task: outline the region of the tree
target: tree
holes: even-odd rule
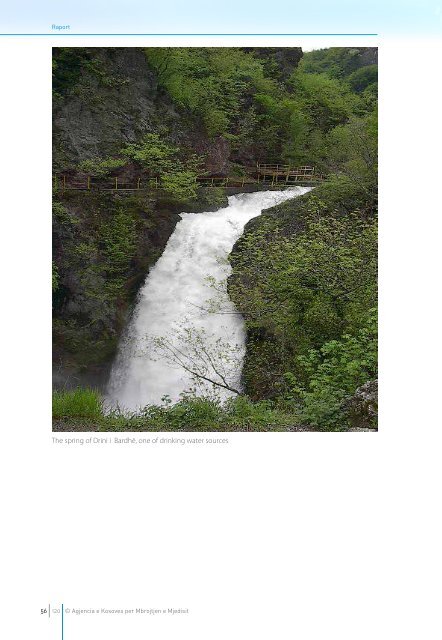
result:
[[[177,159],[178,149],[170,145],[159,137],[161,136],[153,134],[146,134],[141,142],[136,144],[129,144],[120,152],[142,166],[142,168],[154,173],[164,172],[173,168]]]
[[[328,161],[333,172],[343,174],[365,191],[372,201],[376,201],[377,197],[377,117],[376,113],[372,113],[362,118],[352,117],[347,124],[334,128],[327,137]]]
[[[207,385],[213,389],[223,389],[237,395],[242,394],[235,380],[237,376],[236,366],[241,352],[241,347],[209,334],[203,329],[199,329],[184,320],[177,328],[172,336],[162,336],[151,339],[150,344],[155,355],[155,359],[161,359],[174,368],[182,369],[188,373],[196,387],[207,390]]]
[[[147,134],[140,143],[127,145],[121,152],[140,166],[151,175],[159,175],[161,180],[161,186],[170,196],[178,201],[188,201],[196,198],[198,189],[197,176],[201,168],[201,158],[194,154],[190,155],[183,160],[180,153],[180,149],[172,146],[165,141],[157,134]]]

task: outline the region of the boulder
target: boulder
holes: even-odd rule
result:
[[[359,387],[351,398],[346,401],[345,408],[351,424],[350,431],[371,430],[377,430],[378,398],[378,380],[371,380]]]

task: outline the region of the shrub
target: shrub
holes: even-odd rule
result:
[[[168,144],[157,134],[146,134],[141,142],[137,144],[129,144],[120,152],[124,155],[138,163],[144,168],[152,172],[162,172],[166,170],[170,170],[173,166],[177,155],[178,149]]]
[[[198,185],[195,172],[183,170],[185,171],[171,171],[162,175],[161,178],[161,186],[167,193],[170,196],[175,200],[183,202],[195,199],[197,195]]]
[[[369,66],[361,67],[348,76],[347,80],[354,92],[361,92],[367,88],[371,84],[377,83],[378,75],[378,69],[377,65],[371,65]]]
[[[113,171],[122,167],[127,164],[127,160],[120,158],[106,158],[104,159],[97,158],[83,161],[78,166],[79,170],[96,177],[105,177],[112,173]]]
[[[365,326],[353,335],[344,334],[340,340],[333,340],[326,343],[319,349],[310,349],[307,355],[299,356],[297,359],[307,383],[298,385],[296,376],[289,373],[285,377],[291,384],[294,391],[302,401],[300,412],[301,418],[311,425],[320,429],[341,428],[348,425],[343,406],[345,400],[352,396],[359,386],[376,377],[377,369],[377,328],[375,311],[373,308],[366,319]]]

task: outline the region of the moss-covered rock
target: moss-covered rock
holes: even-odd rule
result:
[[[151,266],[161,254],[179,218],[176,209],[160,207],[155,199],[145,193],[129,194],[110,192],[67,192],[56,201],[54,208],[54,247],[53,258],[57,269],[58,279],[53,301],[54,319],[53,327],[54,343],[54,362],[63,370],[68,367],[75,376],[84,370],[98,374],[106,370],[115,352],[117,341],[136,293]]]
[[[359,385],[377,374],[372,349],[364,346],[366,341],[376,349],[373,310],[376,306],[377,273],[375,204],[353,183],[341,179],[322,185],[309,193],[267,210],[247,224],[243,235],[236,244],[230,258],[233,271],[228,283],[230,295],[245,319],[247,346],[243,370],[243,381],[246,393],[254,400],[269,398],[295,403],[303,416],[307,397],[310,413],[322,421],[320,387],[327,388],[327,407],[331,406],[330,397],[338,408],[323,428],[333,427],[340,418],[342,399],[351,396]]]

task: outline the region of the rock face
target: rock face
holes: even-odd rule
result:
[[[71,164],[96,157],[110,155],[122,147],[124,143],[135,141],[153,129],[160,116],[157,87],[154,74],[148,70],[142,50],[136,49],[115,49],[111,61],[108,53],[98,51],[91,59],[87,59],[88,65],[83,64],[74,84],[74,88],[69,94],[54,100],[53,132],[54,136],[54,169],[60,170]],[[161,104],[163,118],[173,120],[175,115],[172,105],[163,100]]]
[[[233,150],[227,136],[210,137],[201,119],[193,117],[183,108],[174,104],[167,92],[159,85],[157,73],[149,66],[144,48],[80,48],[76,50],[54,49],[53,154],[53,167],[55,172],[64,172],[82,161],[115,155],[126,144],[139,142],[146,134],[155,133],[165,136],[169,143],[203,156],[207,173],[227,176],[230,161],[243,162],[253,155],[253,149]],[[302,56],[301,48],[253,48],[242,48],[261,61],[271,77],[284,84],[297,66]]]
[[[374,65],[378,64],[378,47],[366,47],[359,50],[360,51],[359,56],[360,66]]]
[[[69,92],[63,95],[63,84],[54,99],[53,118],[53,163],[55,171],[61,171],[84,160],[111,156],[119,151],[125,144],[138,142],[147,134],[167,129],[170,142],[186,147],[206,156],[206,164],[209,171],[220,174],[226,170],[230,151],[230,144],[221,137],[211,141],[201,125],[189,125],[185,114],[178,111],[167,94],[159,87],[156,74],[149,68],[143,48],[107,48],[95,50],[88,55],[88,50],[82,50],[84,57],[74,79],[70,78]]]
[[[359,387],[356,391],[353,397],[347,400],[345,408],[352,427],[350,430],[372,430],[377,428],[378,400],[378,380],[371,380]]]
[[[53,297],[53,358],[56,384],[62,385],[84,383],[100,387],[105,379],[132,301],[149,268],[158,259],[179,218],[174,209],[164,209],[152,198],[141,194],[89,193],[81,192],[65,192],[54,205],[53,244],[53,260],[57,266],[58,282]]]

